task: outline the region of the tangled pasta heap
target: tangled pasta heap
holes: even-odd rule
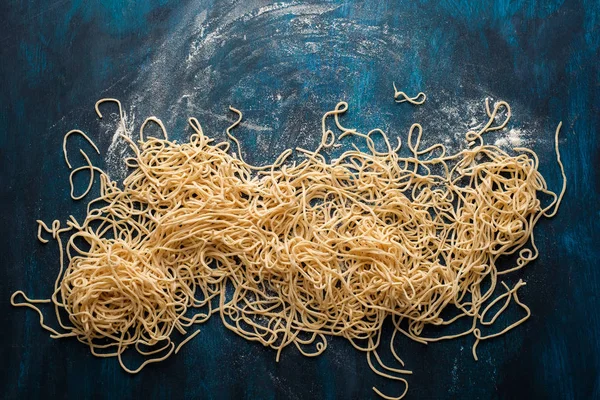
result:
[[[394,148],[383,131],[377,129],[365,134],[341,125],[340,116],[349,108],[343,101],[323,116],[321,145],[314,151],[298,148],[299,160],[289,161],[293,150],[284,151],[272,165],[254,168],[243,160],[239,143],[230,131],[242,121],[240,117],[226,132],[237,147],[237,155],[230,151],[230,142],[215,143],[205,135],[195,117],[188,120],[193,133],[187,143],[171,142],[161,121],[152,117],[143,123],[137,144],[123,134],[135,155],[125,161],[131,172],[120,186],[92,164],[82,150],[86,165],[73,170],[71,177],[82,170],[90,173],[88,189],[76,199],[86,196],[93,184],[95,174],[100,174],[100,196],[89,203],[86,217],[81,223],[71,216],[64,229],[57,220],[49,227],[40,221],[38,238],[45,242],[44,231],[59,242],[61,267],[51,299],[18,303],[14,293],[12,304],[36,309],[54,338],[74,336],[99,357],[117,356],[125,371],[136,373],[148,363],[164,360],[200,331],[196,331],[175,347],[173,331],[186,334],[188,328],[218,314],[225,326],[239,335],[277,350],[277,360],[283,349],[293,343],[304,356],[317,356],[327,348],[327,335],[342,336],[367,355],[369,365],[377,374],[405,382],[410,371],[383,365],[378,353],[383,322],[389,317],[395,326],[390,349],[398,362],[404,365],[393,347],[397,332],[423,343],[474,334],[473,356],[479,341],[502,334],[529,318],[529,310],[516,295],[522,281],[498,294],[498,277],[521,268],[538,256],[533,235],[534,226],[542,216],[553,217],[566,187],[558,195],[548,190],[533,150],[515,147],[513,155],[483,142],[484,133],[505,128],[511,115],[508,103],[498,101],[491,110],[486,101],[487,123],[479,130],[465,133],[470,146],[450,156],[442,143],[421,149],[422,127],[414,123],[408,133],[409,156],[400,156],[401,141]],[[480,327],[493,324],[512,299],[526,311],[525,317],[495,334],[483,336]],[[463,333],[433,338],[423,336],[424,327],[450,325],[462,317],[473,321]],[[334,159],[325,153],[349,135],[364,143],[369,151],[361,151],[357,146]],[[46,325],[35,302],[53,302],[62,333]],[[121,356],[130,347],[148,359],[134,371],[126,367]],[[149,121],[159,125],[165,138],[144,138],[144,129]],[[516,261],[510,268],[498,269],[498,258],[515,253]],[[425,102],[416,100],[396,90],[396,98],[416,104]],[[545,207],[537,197],[541,192],[553,198]],[[558,148],[559,125],[555,138],[558,163],[565,178]],[[486,314],[500,301],[503,306],[486,320]],[[64,247],[60,234],[71,232]],[[327,126],[332,118],[337,134]],[[60,320],[64,310],[69,322]]]

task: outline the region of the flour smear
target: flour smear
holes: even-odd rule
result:
[[[411,68],[430,44],[404,25],[395,27],[377,21],[376,8],[327,3],[311,4],[295,1],[273,3],[265,0],[232,1],[220,7],[208,7],[201,2],[193,2],[178,9],[178,23],[155,44],[149,60],[127,89],[134,95],[122,100],[128,107],[126,121],[128,134],[147,117],[156,113],[174,139],[184,134],[173,129],[192,116],[198,117],[207,135],[220,140],[225,139],[224,129],[235,118],[226,107],[233,105],[245,114],[238,132],[242,141],[246,138],[254,144],[253,151],[247,154],[249,162],[263,163],[265,158],[271,160],[288,147],[314,148],[320,138],[320,118],[341,99],[350,102],[349,112],[359,116],[365,126],[388,125],[406,141],[406,129],[393,125],[393,113],[403,113],[407,106],[386,114],[383,104],[392,100],[384,90],[399,76],[398,68]],[[495,95],[480,87],[479,92],[466,99],[459,99],[452,93],[427,93],[428,97],[441,99],[437,103],[429,100],[422,106],[413,109],[424,129],[423,141],[443,142],[451,153],[466,147],[465,133],[482,126],[486,120],[484,99]],[[507,149],[532,144],[538,127],[535,123],[519,126],[510,121],[507,129],[484,134],[485,142]],[[107,171],[116,179],[123,178],[127,173],[123,158],[128,154],[127,144],[116,135],[118,125],[113,118],[112,125],[105,125],[106,134],[114,138],[106,156]],[[398,18],[407,22],[415,18],[415,10],[406,8],[398,11]],[[362,18],[348,16],[363,12]],[[401,86],[411,91],[416,88]]]
[[[123,135],[134,140],[137,138],[132,138],[132,133],[136,127],[136,120],[135,115],[132,111],[128,112],[123,111],[123,125],[117,113],[111,114],[105,123],[101,123],[101,126],[104,130],[106,135],[112,135],[112,140],[106,153],[105,162],[107,172],[111,179],[119,181],[123,180],[127,174],[127,167],[125,163],[125,158],[131,155],[130,145],[120,136]]]

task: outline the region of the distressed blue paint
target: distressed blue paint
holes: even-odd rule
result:
[[[596,398],[600,396],[600,195],[598,127],[600,123],[600,6],[596,0],[507,1],[421,0],[319,3],[340,6],[315,17],[273,12],[227,24],[238,9],[256,10],[267,1],[154,1],[22,1],[2,2],[3,29],[0,35],[0,135],[2,258],[5,275],[0,286],[2,362],[2,393],[8,398],[130,398],[241,399],[373,398],[371,386],[376,385],[391,395],[403,389],[369,371],[364,356],[342,341],[333,340],[329,350],[316,359],[305,359],[289,348],[276,365],[274,352],[227,332],[216,317],[201,327],[202,333],[179,354],[132,377],[122,372],[115,360],[93,358],[85,347],[73,340],[53,341],[37,324],[37,314],[9,307],[9,294],[21,288],[34,297],[49,297],[57,269],[57,248],[37,243],[35,219],[50,220],[84,213],[85,205],[68,200],[67,172],[60,154],[63,133],[70,128],[85,129],[105,152],[111,143],[93,114],[93,103],[101,96],[118,97],[140,117],[154,113],[167,122],[174,138],[186,138],[185,116],[196,115],[207,133],[222,140],[228,122],[214,116],[228,115],[228,104],[243,109],[248,122],[273,129],[255,132],[243,125],[238,131],[248,161],[264,165],[286,147],[310,147],[319,140],[320,115],[341,100],[348,100],[351,109],[343,122],[364,130],[381,126],[406,140],[406,128],[415,120],[425,125],[424,140],[434,142],[453,136],[462,126],[446,126],[449,117],[438,109],[491,95],[508,100],[513,106],[515,127],[535,127],[542,170],[552,190],[560,188],[561,176],[555,164],[551,136],[558,120],[565,121],[561,149],[570,185],[557,218],[541,222],[535,238],[542,255],[519,275],[529,282],[521,294],[534,313],[530,321],[501,339],[480,345],[480,363],[470,357],[471,338],[426,346],[400,340],[398,350],[411,370],[409,398],[466,398],[485,399],[542,398]],[[426,91],[429,102],[417,109],[391,102],[391,80],[406,89]],[[211,57],[206,48],[188,60],[193,42],[200,39],[197,17],[206,11],[205,34],[221,32]],[[504,325],[520,315],[515,307],[497,322]],[[311,31],[298,28],[306,23],[320,24]]]

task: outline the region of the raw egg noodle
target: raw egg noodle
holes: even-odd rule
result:
[[[540,171],[537,154],[526,148],[514,148],[511,154],[484,142],[485,135],[504,128],[510,120],[510,106],[501,100],[492,106],[486,101],[487,122],[480,130],[466,132],[466,148],[451,155],[443,144],[421,148],[422,128],[418,123],[410,126],[406,145],[411,155],[400,156],[401,140],[394,146],[386,133],[378,129],[365,133],[344,127],[339,117],[349,109],[343,101],[322,117],[322,138],[316,150],[295,148],[301,159],[290,161],[293,150],[286,150],[269,166],[252,166],[243,160],[240,143],[232,132],[242,119],[241,111],[231,108],[239,118],[226,132],[230,142],[216,143],[205,135],[197,118],[188,119],[193,133],[187,142],[170,141],[164,123],[152,116],[141,125],[138,142],[123,134],[134,155],[125,161],[130,173],[120,185],[91,163],[87,154],[80,150],[86,164],[75,169],[68,160],[66,144],[70,135],[80,134],[100,153],[94,142],[79,129],[65,134],[63,151],[70,174],[72,199],[81,199],[90,192],[96,176],[100,177],[100,195],[88,203],[87,215],[81,222],[71,216],[64,224],[55,220],[50,227],[39,220],[38,239],[46,244],[50,237],[58,242],[60,268],[50,299],[32,300],[19,290],[12,295],[12,305],[30,307],[39,313],[41,326],[54,338],[75,337],[99,357],[116,357],[124,370],[135,374],[147,365],[167,358],[200,332],[195,326],[218,314],[225,327],[246,339],[275,349],[277,361],[283,349],[293,344],[303,356],[317,356],[326,350],[329,336],[345,337],[356,349],[366,352],[368,364],[376,374],[403,382],[405,388],[396,398],[372,389],[385,399],[403,398],[407,391],[406,368],[395,347],[398,332],[422,344],[473,334],[473,357],[480,342],[510,331],[530,317],[530,309],[518,299],[518,291],[526,284],[521,280],[511,287],[500,278],[523,267],[539,256],[532,230],[541,217],[554,216],[567,186],[558,146],[559,125],[555,134],[556,156],[565,182],[559,194],[550,191]],[[526,315],[511,325],[484,336],[481,329],[492,325],[513,300]],[[384,365],[379,355],[382,325],[389,316],[394,326],[390,349],[400,368]],[[450,326],[463,317],[472,321],[463,333],[434,337],[423,335],[425,326]],[[54,305],[58,328],[47,325],[37,303]],[[122,355],[130,348],[146,358],[136,368],[126,366]],[[325,154],[342,140],[351,140],[353,148],[335,159]],[[426,98],[423,92],[412,98],[394,87],[396,101],[422,105]],[[85,192],[75,194],[74,174],[90,173]],[[121,104],[115,99],[100,99],[95,108],[101,119],[100,105],[107,102],[117,103],[124,133],[125,127]],[[143,132],[149,122],[158,125],[163,135],[158,139]],[[515,253],[515,264],[499,269],[498,259]],[[194,328],[194,332],[176,346],[173,333],[185,335]],[[543,206],[539,194],[549,195],[552,201]],[[356,143],[361,141],[369,151],[361,151]],[[457,310],[447,317],[448,309]]]

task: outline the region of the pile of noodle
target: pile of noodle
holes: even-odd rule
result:
[[[87,164],[71,171],[72,198],[83,198],[91,189],[96,176],[100,176],[100,196],[89,203],[86,218],[79,222],[71,216],[64,226],[57,220],[50,227],[40,221],[38,237],[46,243],[49,234],[59,243],[61,268],[50,300],[30,300],[19,290],[11,299],[14,305],[35,308],[51,337],[75,337],[99,357],[117,356],[125,371],[136,373],[148,363],[163,360],[200,332],[196,330],[176,347],[172,339],[174,331],[184,334],[216,313],[235,334],[277,350],[277,360],[284,348],[292,344],[305,356],[316,356],[326,350],[328,336],[341,336],[367,354],[368,363],[377,374],[405,382],[410,371],[383,365],[378,353],[383,322],[389,317],[395,326],[390,349],[399,364],[404,365],[393,347],[397,332],[423,343],[472,334],[475,338],[474,357],[478,342],[504,333],[528,319],[530,312],[517,295],[524,282],[509,287],[501,276],[521,268],[538,256],[532,231],[540,218],[555,215],[566,186],[558,195],[550,191],[538,169],[538,156],[527,148],[514,148],[512,154],[484,142],[485,133],[505,128],[511,114],[507,102],[497,102],[491,110],[486,101],[487,123],[480,130],[467,132],[465,149],[450,155],[442,144],[421,148],[422,127],[416,123],[410,128],[406,145],[411,155],[400,156],[401,141],[395,147],[381,129],[364,134],[341,125],[339,116],[349,108],[342,102],[322,118],[322,140],[317,150],[295,149],[300,159],[291,162],[292,149],[285,152],[271,165],[256,168],[243,161],[239,143],[230,131],[241,121],[241,116],[226,132],[238,151],[233,153],[229,142],[215,143],[204,134],[196,118],[188,120],[193,133],[186,143],[171,142],[161,121],[153,117],[143,122],[138,142],[124,135],[135,155],[125,161],[131,172],[120,185],[91,163],[86,153],[81,151]],[[493,324],[513,299],[525,312],[525,317],[495,334],[484,336],[479,328]],[[424,327],[450,325],[463,318],[473,321],[465,332],[448,336],[425,337]],[[60,329],[45,324],[35,302],[53,303]],[[124,364],[122,354],[132,348],[148,359],[133,371]],[[84,170],[90,174],[89,185],[83,195],[74,195],[73,175]],[[327,153],[343,140],[366,145],[367,152],[356,147],[333,159]],[[148,122],[159,124],[165,138],[143,137]],[[396,101],[422,105],[426,97],[422,92],[413,99],[396,90]],[[515,253],[513,266],[498,268],[499,258]],[[558,127],[555,138],[558,163],[565,178],[558,149]],[[543,206],[539,194],[549,195],[553,201]],[[497,303],[502,307],[492,315],[486,315]],[[19,294],[27,301],[16,301]]]

